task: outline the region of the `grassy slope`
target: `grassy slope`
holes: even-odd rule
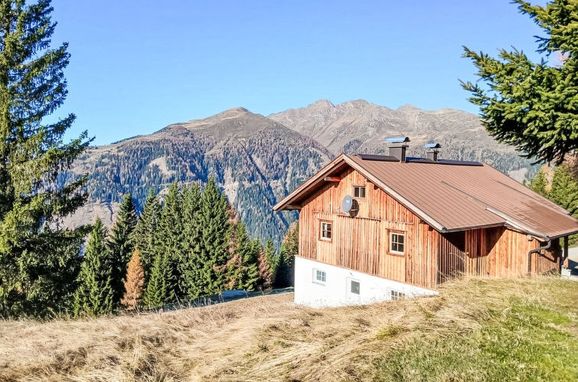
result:
[[[0,380],[120,380],[128,381],[229,380],[233,381],[286,380],[382,380],[433,381],[558,380],[565,381],[578,380],[578,283],[546,278],[542,279],[505,280],[470,279],[448,284],[436,298],[392,302],[363,307],[317,310],[295,307],[291,302],[291,295],[263,297],[205,308],[166,313],[116,317],[91,320],[38,323],[29,321],[8,321],[0,323]]]

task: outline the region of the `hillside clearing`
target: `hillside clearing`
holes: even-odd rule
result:
[[[390,380],[477,381],[494,380],[577,380],[578,373],[578,283],[554,278],[536,278],[515,280],[468,279],[446,284],[439,297],[391,302],[369,306],[318,310],[293,306],[291,294],[253,298],[215,306],[162,313],[71,321],[59,320],[42,323],[30,321],[5,321],[0,323],[0,380],[7,381],[134,381],[221,380],[225,381]]]

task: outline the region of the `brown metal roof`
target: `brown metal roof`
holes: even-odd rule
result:
[[[407,207],[429,224],[440,231],[456,231],[482,227],[506,225],[539,237],[552,238],[578,232],[578,221],[570,216],[565,210],[530,190],[521,184],[487,165],[473,165],[469,162],[462,164],[455,162],[436,163],[422,160],[403,162],[380,160],[370,157],[341,155],[308,181],[275,206],[275,210],[294,208],[304,202],[305,198],[322,183],[324,177],[343,169],[344,164],[348,164]]]

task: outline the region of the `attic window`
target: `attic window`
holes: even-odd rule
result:
[[[405,235],[401,233],[391,233],[390,238],[390,251],[391,253],[403,255],[404,251],[405,243]]]
[[[355,198],[365,198],[366,194],[366,190],[365,186],[354,186],[353,189],[353,193]]]
[[[330,221],[321,221],[320,224],[320,240],[329,241],[333,240],[332,239],[332,222]]]

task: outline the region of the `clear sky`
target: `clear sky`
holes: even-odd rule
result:
[[[517,47],[529,53],[535,49],[534,35],[541,33],[532,21],[507,0],[360,0],[340,1],[299,0],[289,1],[263,0],[162,0],[53,0],[54,20],[59,23],[53,42],[69,41],[72,58],[66,73],[69,84],[69,97],[61,112],[74,112],[78,118],[69,136],[87,129],[100,145],[138,134],[152,133],[170,123],[205,117],[232,107],[241,106],[265,115],[290,108],[301,107],[323,97],[336,103],[359,98],[393,108],[409,103],[425,109],[456,108],[477,112],[467,101],[467,94],[460,87],[458,79],[475,79],[472,63],[461,57],[463,45],[493,54],[500,48]]]

